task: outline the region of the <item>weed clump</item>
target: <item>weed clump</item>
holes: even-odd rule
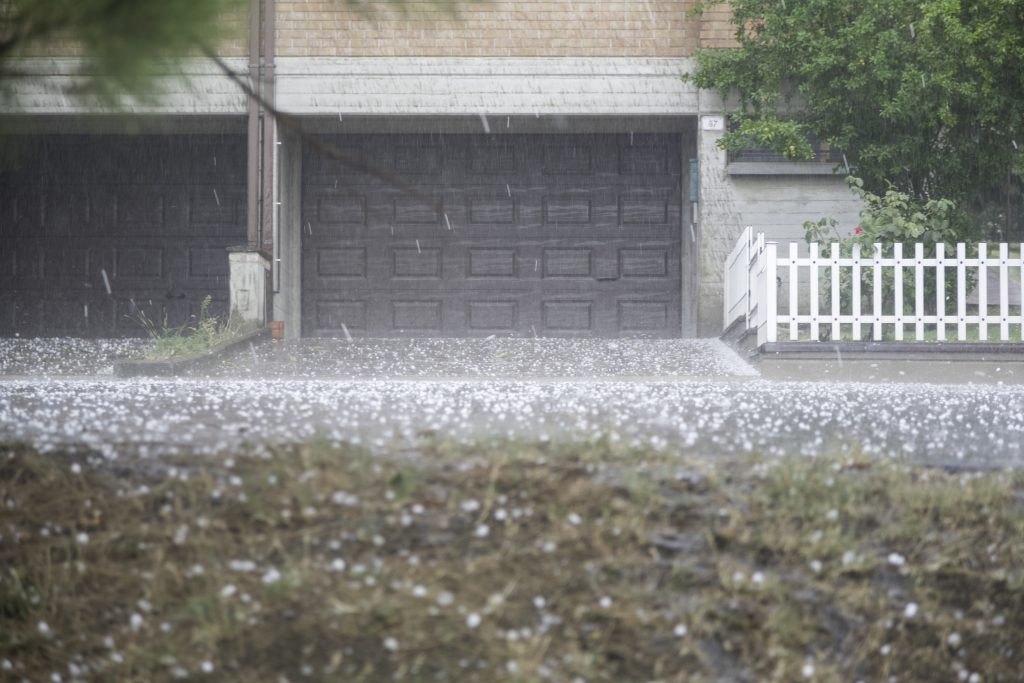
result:
[[[198,354],[209,350],[235,336],[238,332],[234,325],[222,321],[208,312],[212,301],[211,296],[207,295],[201,302],[198,316],[194,315],[179,326],[170,325],[166,316],[159,325],[141,310],[136,313],[135,319],[145,330],[152,344],[142,351],[141,357],[146,360],[165,360]]]
[[[179,458],[157,471],[112,472],[77,455],[44,455],[20,446],[0,450],[0,668],[16,679],[151,681],[172,679],[360,681],[752,681],[947,680],[1019,681],[1024,672],[1018,650],[1024,639],[1024,517],[1020,503],[1021,477],[1007,473],[953,474],[867,459],[693,462],[677,454],[625,451],[606,441],[569,444],[502,442],[462,448],[428,439],[417,453],[375,457],[355,447],[309,444],[219,460]]]

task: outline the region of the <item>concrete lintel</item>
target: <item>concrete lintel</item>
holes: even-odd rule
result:
[[[460,114],[527,115],[564,114],[621,115],[673,115],[697,113],[699,92],[693,84],[684,82],[680,76],[693,68],[692,58],[637,58],[607,57],[535,58],[475,57],[355,58],[281,58],[277,64],[278,104],[291,113],[306,115],[456,115]]]
[[[147,97],[121,95],[111,102],[80,94],[89,80],[96,75],[88,61],[76,58],[23,58],[9,61],[7,68],[21,77],[9,79],[8,90],[0,100],[0,114],[105,114],[232,115],[245,113],[246,98],[237,85],[226,76],[215,63],[207,59],[190,59],[166,63],[154,83],[154,95]],[[247,60],[243,58],[226,58],[225,62],[234,73],[247,73]]]
[[[524,58],[492,57],[281,57],[276,64],[277,103],[281,110],[298,115],[426,115],[491,114],[496,116],[562,114],[624,116],[692,115],[701,110],[701,91],[680,77],[694,69],[692,58],[606,57],[546,57]],[[7,96],[0,100],[0,114],[78,114],[101,113],[166,114],[243,114],[246,108],[246,96],[207,58],[168,62],[157,79],[154,97],[121,96],[114,104],[76,94],[93,74],[87,61],[73,58],[34,58],[11,61],[10,68],[26,77],[13,79]],[[233,73],[247,73],[248,62],[243,58],[225,59]]]
[[[488,128],[493,135],[517,134],[578,133],[677,133],[690,130],[694,125],[694,117],[677,115],[631,116],[600,116],[581,114],[508,115],[484,114]],[[420,116],[411,113],[386,116],[360,115],[345,115],[340,118],[336,113],[329,116],[311,116],[302,118],[303,129],[310,133],[344,134],[349,133],[401,134],[430,133],[435,134],[482,133],[485,129],[481,115]]]

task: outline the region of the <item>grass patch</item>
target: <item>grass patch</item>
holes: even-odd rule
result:
[[[19,446],[0,449],[0,667],[13,678],[118,680],[343,681],[758,681],[951,680],[1016,681],[1024,677],[1024,519],[1021,474],[1001,472],[949,473],[866,458],[700,461],[673,454],[630,451],[608,441],[563,444],[502,442],[457,447],[434,439],[417,452],[374,457],[355,447],[334,448],[315,443],[214,462],[182,457],[159,471],[110,472],[74,455],[43,455]]]
[[[238,334],[239,330],[215,316],[210,315],[208,310],[212,300],[208,294],[201,303],[199,314],[177,327],[169,325],[166,317],[159,325],[140,310],[137,315],[137,320],[145,329],[152,343],[141,352],[140,358],[144,360],[167,360],[195,355],[208,351],[218,345],[230,340]]]

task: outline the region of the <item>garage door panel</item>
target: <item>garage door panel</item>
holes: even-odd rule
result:
[[[423,226],[424,231],[432,227],[435,231],[441,226],[445,209],[445,198],[439,195],[423,198],[415,196],[393,194],[384,200],[391,216],[391,223],[396,227]]]
[[[357,190],[352,190],[347,192],[328,192],[319,193],[314,197],[315,207],[313,213],[319,226],[324,227],[343,236],[354,228],[365,227],[367,223],[367,198],[365,193]]]
[[[244,187],[246,179],[246,147],[232,140],[214,139],[206,139],[199,137],[191,137],[189,145],[189,158],[188,175],[192,182],[198,184],[207,184],[214,188],[219,187],[222,191],[228,188]]]
[[[618,304],[618,327],[620,332],[649,333],[662,331],[668,326],[670,314],[668,301],[619,300]]]
[[[346,330],[350,335],[365,336],[368,329],[368,300],[355,297],[349,297],[342,299],[323,298],[315,301],[303,301],[303,318],[309,320],[312,330],[310,335],[321,336],[342,336]]]
[[[14,237],[25,234],[42,231],[44,223],[43,217],[44,197],[40,194],[34,194],[26,189],[16,186],[9,188],[4,199],[10,204],[2,217],[3,225],[0,225],[0,233],[7,237]]]
[[[680,252],[678,243],[666,241],[600,240],[555,239],[551,240],[462,240],[455,242],[433,239],[409,240],[395,239],[351,240],[318,244],[315,249],[307,250],[305,267],[311,280],[346,280],[351,282],[327,284],[321,287],[342,286],[356,288],[386,289],[395,280],[443,281],[457,286],[464,280],[480,281],[499,280],[501,287],[537,280],[587,279],[593,283],[626,279],[636,281],[629,286],[642,286],[643,280],[656,280],[655,286],[665,286],[664,281],[676,278]]]
[[[245,214],[245,193],[237,190],[213,187],[202,187],[191,190],[184,206],[188,208],[189,230],[201,227],[206,234],[236,234],[238,226],[244,226]],[[180,225],[178,218],[180,211],[178,204],[183,198],[179,196],[170,198],[171,225]]]
[[[6,272],[4,291],[10,291],[19,287],[23,284],[40,286],[45,282],[44,267],[45,250],[35,242],[30,242],[25,240],[13,239],[4,243],[6,252],[9,248],[10,257],[13,267]]]
[[[320,159],[308,164],[304,173],[303,230],[304,330],[306,334],[389,336],[451,336],[499,334],[554,336],[678,336],[680,323],[680,241],[682,210],[677,136],[634,136],[625,135],[447,136],[373,136],[333,137],[328,140],[380,160],[431,199],[413,196]]]
[[[181,135],[177,136],[45,136],[27,139],[36,154],[22,159],[18,171],[4,174],[13,184],[0,189],[0,195],[14,198],[16,206],[0,211],[0,232],[4,237],[10,268],[0,279],[0,304],[4,321],[0,334],[144,335],[144,329],[133,316],[134,306],[150,306],[152,320],[178,326],[197,313],[203,297],[212,296],[211,312],[227,313],[227,248],[244,240],[244,140],[243,136]]]

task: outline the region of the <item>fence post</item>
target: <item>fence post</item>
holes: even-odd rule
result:
[[[798,340],[798,334],[799,330],[796,318],[799,306],[798,294],[799,274],[797,263],[798,253],[798,248],[796,243],[790,241],[789,250],[789,291],[788,306],[790,319],[788,335],[789,342]]]
[[[923,266],[924,252],[924,245],[919,242],[915,244],[915,268],[914,272],[915,292],[915,341],[922,341],[924,337],[924,327],[923,318],[925,313],[924,304],[924,270]]]
[[[852,272],[852,314],[854,321],[852,337],[854,341],[861,341],[861,250],[859,244],[854,244],[852,248],[852,257],[853,261]]]
[[[765,309],[766,342],[777,342],[777,245],[774,241],[765,244],[766,250],[765,297],[766,311]]]
[[[732,299],[730,289],[730,281],[732,278],[732,265],[727,258],[725,264],[725,271],[723,274],[723,331],[728,328],[730,323],[729,319],[730,307]]]
[[[841,340],[841,328],[839,320],[841,299],[840,288],[840,273],[839,260],[841,256],[839,243],[832,242],[830,246],[830,256],[832,261],[831,268],[831,289],[830,293],[831,301],[831,306],[830,306],[832,319],[831,328],[831,340],[837,342]]]
[[[874,341],[881,341],[883,336],[882,317],[882,280],[881,273],[882,247],[881,243],[874,243],[874,260],[872,274],[872,310],[874,318],[872,336]]]
[[[957,337],[958,341],[966,341],[966,272],[965,268],[966,252],[966,247],[964,243],[957,243],[956,247],[957,269],[957,315],[958,319],[957,328]]]
[[[999,246],[999,275],[1000,289],[999,294],[1000,304],[1000,341],[1009,341],[1009,326],[1008,322],[1009,310],[1008,266],[1007,267],[1008,253],[1008,243],[1001,243]]]
[[[894,338],[897,341],[903,341],[904,337],[904,325],[903,314],[904,310],[903,273],[903,243],[894,243],[893,248],[894,276],[894,314],[896,322]]]
[[[979,333],[978,339],[981,341],[987,341],[988,337],[988,302],[987,295],[988,291],[987,280],[987,244],[982,242],[977,245],[978,253],[978,275],[976,287],[978,293]]]
[[[940,242],[935,245],[936,269],[936,313],[937,317],[936,336],[936,340],[942,342],[946,341],[946,325],[945,318],[946,314],[945,303],[945,245]]]
[[[809,272],[810,306],[810,341],[820,341],[820,331],[818,319],[819,315],[819,245],[816,241],[809,244],[809,260],[810,268]]]
[[[745,314],[746,330],[750,330],[752,305],[751,298],[751,294],[753,283],[750,276],[751,252],[753,245],[753,230],[752,226],[747,226],[744,231],[744,241],[745,245],[744,250],[745,275],[746,293],[745,298],[746,310]]]

